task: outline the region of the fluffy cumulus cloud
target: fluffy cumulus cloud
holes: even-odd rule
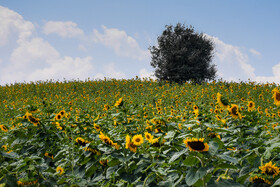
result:
[[[34,30],[34,26],[31,22],[27,21],[25,21],[21,15],[5,7],[1,6],[0,7],[0,47],[6,45],[12,39],[16,39],[18,43],[19,42],[25,41],[27,39],[31,36]],[[16,36],[16,38],[13,37]]]
[[[272,82],[280,84],[280,61],[279,63],[272,67],[273,76],[256,76],[254,80],[258,82],[266,83],[268,82]]]
[[[144,60],[148,59],[150,55],[148,50],[145,50],[141,49],[136,40],[132,37],[127,35],[125,31],[119,30],[115,28],[108,28],[104,26],[102,26],[103,32],[105,33],[100,33],[98,30],[94,29],[92,38],[95,43],[99,43],[104,45],[110,48],[112,48],[117,55],[125,57],[128,57],[139,60]]]
[[[206,36],[211,38],[215,44],[215,56],[213,61],[217,66],[217,72],[218,78],[222,78],[226,80],[233,81],[243,80],[247,80],[255,77],[254,71],[255,71],[254,67],[250,64],[248,62],[248,55],[244,52],[237,46],[232,46],[234,45],[227,44],[220,40],[219,38],[211,36]]]
[[[22,16],[15,12],[7,8],[0,6],[0,50],[1,61],[0,78],[0,84],[4,84],[25,81],[48,80],[52,79],[56,80],[71,79],[85,79],[92,75],[93,68],[92,57],[88,56],[83,58],[66,56],[61,56],[60,54],[52,45],[42,38],[34,36],[35,27],[31,22],[24,20]],[[75,36],[83,33],[78,30],[72,32],[72,35],[67,30],[67,36]],[[13,48],[7,53],[6,49],[11,43],[14,43]],[[72,28],[76,27],[72,23]],[[68,27],[71,29],[71,25]]]
[[[104,67],[106,75],[106,77],[120,79],[125,79],[126,77],[125,73],[124,73],[120,71],[116,70],[115,64],[114,63],[110,63],[104,66]]]
[[[148,72],[145,68],[141,68],[143,69],[140,69],[139,73],[139,77],[142,78],[153,78],[154,79],[155,78],[153,74],[153,72]]]
[[[49,21],[44,25],[43,30],[43,32],[48,35],[49,34],[56,34],[64,38],[67,38],[80,37],[84,35],[83,29],[82,31],[80,28],[78,28],[76,23],[69,21],[64,22],[60,21]]]

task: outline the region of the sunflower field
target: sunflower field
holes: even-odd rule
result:
[[[200,84],[185,83],[181,85],[167,82],[163,83],[148,79],[136,79],[122,80],[109,79],[102,80],[70,81],[58,82],[54,81],[23,83],[17,83],[0,87],[0,186],[145,186],[258,186],[280,186],[280,138],[279,134],[280,124],[280,95],[279,84],[261,84],[254,82],[234,82],[216,81]]]

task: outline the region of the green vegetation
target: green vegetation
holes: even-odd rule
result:
[[[197,84],[172,84],[140,79],[136,78],[131,80],[116,80],[112,79],[103,81],[37,82],[26,84],[14,84],[0,87],[0,185],[5,186],[115,186],[262,186],[279,185],[280,149],[279,125],[280,113],[280,93],[276,84],[257,84],[253,82],[216,82]]]

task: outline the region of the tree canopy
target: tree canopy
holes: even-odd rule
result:
[[[188,27],[182,24],[178,23],[175,27],[171,25],[167,25],[165,29],[162,34],[158,38],[158,45],[149,48],[152,56],[151,64],[155,69],[155,76],[160,80],[168,81],[173,82],[182,83],[186,81],[192,81],[198,83],[208,80],[213,80],[216,76],[216,69],[215,65],[211,63],[212,59],[214,55],[214,44],[211,39],[204,34],[196,32],[192,26]]]

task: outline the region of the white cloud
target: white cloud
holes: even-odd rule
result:
[[[107,77],[108,76],[110,78],[121,79],[125,79],[126,77],[126,75],[122,72],[116,70],[115,65],[116,64],[111,63],[106,65],[105,64],[104,69]]]
[[[251,49],[249,50],[250,52],[251,53],[256,56],[261,56],[261,53],[255,50],[255,49]]]
[[[93,41],[96,43],[100,43],[108,47],[113,49],[116,54],[120,56],[133,58],[134,59],[141,60],[148,59],[150,55],[148,50],[142,50],[135,39],[132,37],[127,35],[125,31],[119,30],[115,28],[108,28],[104,26],[102,26],[102,28],[104,32],[104,34],[100,33],[98,30],[94,29],[93,32]]]
[[[65,57],[57,59],[51,63],[48,67],[40,69],[38,69],[29,76],[28,76],[30,80],[36,80],[40,79],[44,80],[52,78],[52,79],[56,79],[60,80],[67,79],[67,80],[72,79],[77,79],[84,80],[90,77],[93,69],[92,62],[92,57],[89,56],[84,58],[75,58],[67,56],[65,56]]]
[[[215,44],[215,56],[213,61],[217,66],[217,73],[219,77],[229,81],[233,80],[234,81],[243,80],[247,80],[250,78],[254,78],[255,76],[254,72],[255,68],[251,65],[248,62],[248,55],[239,48],[239,47],[228,44],[225,43],[216,37],[210,36],[206,36],[211,38]]]
[[[101,73],[97,73],[93,78],[99,80],[103,80],[105,76]]]
[[[280,84],[280,61],[279,63],[272,67],[273,76],[256,76],[254,80],[258,82],[266,83],[268,82],[272,82]]]
[[[79,28],[78,28],[76,23],[69,21],[64,22],[58,21],[49,21],[44,25],[43,30],[43,32],[48,35],[49,34],[56,34],[64,38],[70,38],[83,36],[84,34],[83,30],[82,30]]]
[[[142,68],[139,72],[139,77],[142,78],[154,78],[153,73],[154,72],[149,72],[144,68]]]
[[[15,37],[17,41],[18,42],[22,42],[29,38],[32,34],[34,30],[34,26],[31,22],[23,20],[22,16],[15,12],[5,7],[0,6],[0,47],[6,45],[9,41],[11,37]]]

